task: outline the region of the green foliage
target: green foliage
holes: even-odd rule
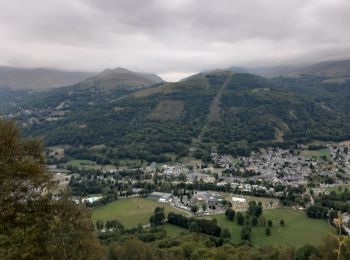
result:
[[[285,223],[283,219],[281,219],[280,222],[280,226],[283,227],[284,227]]]
[[[196,205],[192,205],[191,208],[191,212],[194,214],[196,214],[198,210],[198,206]]]
[[[335,252],[338,246],[335,238],[329,236],[320,247],[306,245],[298,249],[286,246],[274,247],[275,246],[257,247],[248,246],[250,242],[244,239],[241,246],[233,245],[229,243],[220,243],[221,238],[217,238],[209,237],[205,235],[197,233],[190,233],[174,239],[163,239],[154,243],[145,243],[131,236],[117,242],[110,243],[108,248],[109,254],[109,259],[162,259],[301,259],[337,259]],[[349,244],[345,244],[342,249],[340,259],[348,259],[350,246]],[[265,236],[266,239],[270,238]]]
[[[27,100],[33,98],[37,94],[32,91],[24,90],[14,90],[7,88],[0,87],[0,93],[1,91],[0,100],[0,113],[4,113],[9,112],[13,110],[13,105],[16,101],[16,103],[21,100]]]
[[[270,220],[267,221],[267,225],[270,229],[271,228],[273,224],[274,223]]]
[[[121,90],[112,93],[96,92],[91,89],[82,91],[76,88],[58,90],[47,98],[52,99],[52,107],[56,107],[60,103],[65,101],[69,103],[70,111],[64,121],[45,123],[26,129],[26,133],[34,135],[45,135],[46,145],[67,144],[72,145],[75,149],[79,146],[83,147],[80,152],[67,150],[67,154],[78,159],[93,159],[93,154],[87,147],[99,144],[104,144],[108,147],[113,147],[113,149],[104,153],[102,158],[113,159],[141,159],[149,161],[163,162],[170,160],[169,153],[174,153],[181,156],[187,154],[188,146],[193,138],[197,137],[204,124],[210,103],[215,96],[219,87],[202,75],[185,82],[173,84],[171,93],[156,93],[152,95],[137,97]],[[150,115],[163,100],[183,105],[183,110],[176,118],[159,120]],[[37,107],[49,106],[51,102],[39,103]],[[95,105],[88,105],[92,99]]]
[[[251,220],[251,223],[253,227],[257,226],[258,222],[258,218],[255,216],[253,216]]]
[[[97,220],[95,225],[98,231],[99,229],[99,231],[102,230],[104,227],[104,222],[101,220]]]
[[[225,212],[225,216],[228,217],[226,218],[232,221],[235,219],[235,212],[232,208],[228,208]]]
[[[155,250],[151,247],[137,239],[130,237],[123,243],[121,245],[116,243],[110,245],[108,255],[109,255],[109,259],[118,260],[129,260],[138,259],[143,260],[156,259],[160,259]]]
[[[188,229],[189,229],[190,232],[199,232],[200,231],[198,226],[196,222],[194,221],[195,222],[191,222],[191,224],[190,224]]]
[[[177,213],[170,212],[168,215],[168,223],[182,227],[188,229],[191,227],[192,231],[190,232],[199,232],[214,236],[220,236],[222,230],[214,220],[200,219],[192,218],[188,218],[180,214],[175,214]],[[193,224],[195,221],[196,225]]]
[[[251,240],[251,227],[247,226],[244,226],[241,230],[241,239],[242,241],[246,241],[250,242]]]
[[[92,233],[90,213],[84,206],[75,204],[67,194],[62,194],[58,200],[53,200],[49,192],[54,186],[50,175],[46,174],[42,146],[40,141],[22,139],[14,122],[0,120],[0,188],[1,192],[0,201],[0,259],[97,259],[102,252],[102,248]]]
[[[328,209],[318,205],[312,205],[308,207],[306,213],[308,217],[313,218],[327,218],[328,210]]]
[[[305,245],[299,249],[297,250],[295,258],[297,260],[307,260],[311,258],[311,256],[317,257],[318,255],[319,257],[319,250],[314,246],[310,245],[306,244],[308,245]]]
[[[53,90],[45,93],[37,94],[38,98],[32,99],[21,105],[32,108],[40,123],[24,128],[24,134],[34,136],[44,136],[46,144],[52,146],[62,144],[70,145],[66,155],[78,159],[87,159],[107,163],[125,159],[139,159],[149,161],[164,162],[188,155],[189,147],[194,145],[199,148],[193,155],[197,158],[208,160],[211,146],[216,145],[219,153],[228,153],[234,155],[248,155],[253,150],[267,146],[295,147],[296,143],[304,143],[312,139],[334,141],[350,139],[348,130],[350,126],[349,105],[347,101],[350,96],[349,83],[334,85],[325,84],[322,77],[306,76],[302,79],[279,78],[270,80],[247,74],[231,74],[223,72],[222,73],[200,74],[178,83],[167,83],[144,90],[142,95],[132,90],[104,90],[94,86],[82,89],[77,86]],[[61,102],[68,106],[61,111],[65,113],[62,120],[48,122],[46,120]],[[215,119],[206,124],[210,107],[216,96],[220,97],[219,104],[220,110],[215,113]],[[104,143],[107,148],[97,153],[90,147]],[[165,105],[168,113],[159,117],[153,116]],[[167,110],[173,106],[175,107],[174,116]],[[176,154],[176,158],[172,158],[170,154]],[[26,120],[23,115],[19,120]],[[227,86],[223,87],[227,79]]]
[[[244,223],[245,218],[244,217],[242,213],[240,212],[239,211],[236,215],[236,221],[238,225],[243,225]]]
[[[261,202],[260,201],[257,205],[256,201],[249,201],[248,206],[247,214],[250,216],[254,216],[258,218],[259,217],[262,215],[263,209]]]
[[[164,222],[165,218],[164,208],[157,207],[154,211],[154,213],[150,218],[150,223],[152,226],[156,226],[160,225]]]
[[[228,229],[226,228],[222,229],[222,231],[220,237],[225,239],[226,238],[230,238],[231,236],[231,235]]]
[[[327,218],[328,211],[332,209],[333,210],[343,212],[347,212],[350,210],[350,206],[348,202],[350,199],[350,192],[346,189],[342,192],[338,192],[338,193],[334,190],[333,190],[328,194],[320,194],[315,200],[315,205],[310,206],[307,210],[307,215],[312,218]]]

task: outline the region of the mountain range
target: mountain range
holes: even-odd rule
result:
[[[45,91],[16,92],[16,98],[21,93],[21,99],[12,100],[12,106],[7,108],[6,113],[8,117],[14,118],[22,123],[22,131],[26,136],[42,136],[47,146],[64,146],[66,155],[75,158],[114,162],[126,159],[137,159],[163,162],[189,156],[205,159],[213,151],[235,155],[247,155],[253,150],[268,146],[291,147],[314,140],[337,141],[350,139],[350,84],[347,75],[349,61],[338,62],[327,62],[294,70],[299,75],[279,74],[284,76],[268,78],[248,73],[242,69],[218,70],[197,74],[176,83],[165,82],[157,75],[138,73],[120,68],[105,71],[73,85]]]
[[[0,66],[0,88],[7,88],[15,90],[32,89],[46,89],[65,86],[71,85],[77,83],[90,77],[94,74],[85,72],[70,72],[66,71],[43,68],[39,68],[33,69],[12,67],[4,66]]]
[[[114,84],[116,84],[120,87],[126,87],[137,88],[147,86],[164,81],[161,78],[154,74],[140,73],[133,72],[123,68],[107,69],[98,74],[94,73],[77,71],[73,72],[43,68],[30,69],[26,68],[20,68],[4,66],[0,66],[0,88],[6,88],[14,90],[42,90],[73,85],[78,83],[87,87],[99,85],[100,87],[107,88],[115,87]]]
[[[159,83],[164,82],[164,80],[155,74],[139,73],[128,70],[124,68],[118,68],[114,69],[107,69],[98,74],[83,81],[78,84],[83,88],[96,87],[103,89],[114,89],[118,88],[131,89],[136,89],[145,87],[153,85]]]
[[[41,90],[73,85],[79,83],[86,86],[94,86],[98,85],[104,88],[111,88],[116,84],[120,87],[138,88],[152,85],[158,83],[165,81],[155,74],[145,73],[139,73],[128,70],[124,68],[106,69],[99,74],[95,73],[78,71],[72,72],[54,69],[42,68],[31,69],[5,66],[0,66],[0,88],[8,88],[14,90]],[[342,81],[350,79],[350,60],[343,60],[325,61],[318,63],[309,65],[295,66],[255,67],[241,67],[233,66],[223,70],[239,73],[245,73],[254,74],[268,78],[272,78],[281,76],[288,77],[298,77],[302,75],[311,75],[322,76],[340,81]],[[216,70],[202,72],[205,73],[215,72]]]
[[[248,68],[240,67],[232,67],[228,68],[228,70],[237,72],[254,74],[270,78],[281,76],[288,77],[298,77],[302,75],[307,75],[322,76],[330,78],[346,79],[346,80],[350,79],[350,60],[336,60],[332,61],[325,61],[318,63],[309,65],[297,66],[287,66],[265,67]]]

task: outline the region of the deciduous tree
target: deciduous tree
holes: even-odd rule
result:
[[[77,205],[64,194],[58,201],[51,199],[50,191],[54,186],[51,176],[46,173],[43,149],[41,141],[34,139],[22,139],[14,122],[0,119],[0,189],[1,193],[0,200],[0,259],[66,259],[79,258],[84,259],[98,258],[102,248],[92,233],[90,211],[81,205]]]

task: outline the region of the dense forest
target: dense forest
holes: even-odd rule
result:
[[[303,76],[296,78],[282,78],[266,79],[259,76],[221,71],[217,72],[198,74],[177,83],[160,83],[150,87],[136,90],[124,88],[104,89],[97,86],[83,87],[77,85],[38,93],[25,99],[14,109],[10,110],[18,120],[26,123],[23,132],[26,136],[43,136],[46,146],[67,145],[66,155],[80,159],[104,160],[111,163],[121,159],[138,159],[149,161],[163,162],[180,158],[194,151],[193,157],[205,159],[211,151],[216,150],[220,153],[226,153],[234,155],[248,155],[251,151],[260,147],[271,146],[291,147],[312,140],[325,140],[336,141],[350,139],[350,120],[349,109],[350,83],[328,83],[323,77]],[[103,149],[91,149],[97,145],[103,145]],[[30,110],[29,114],[22,111]]]

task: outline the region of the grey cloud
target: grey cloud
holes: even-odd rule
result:
[[[0,2],[0,64],[30,67],[53,67],[70,70],[77,69],[95,71],[108,67],[122,66],[139,71],[149,71],[167,75],[171,78],[206,69],[236,65],[242,66],[267,66],[272,65],[311,62],[335,58],[349,58],[350,44],[350,17],[348,13],[350,9],[350,2],[346,0],[252,0],[248,1],[234,0],[131,0],[125,1],[117,0],[34,0],[30,1],[12,0]]]

